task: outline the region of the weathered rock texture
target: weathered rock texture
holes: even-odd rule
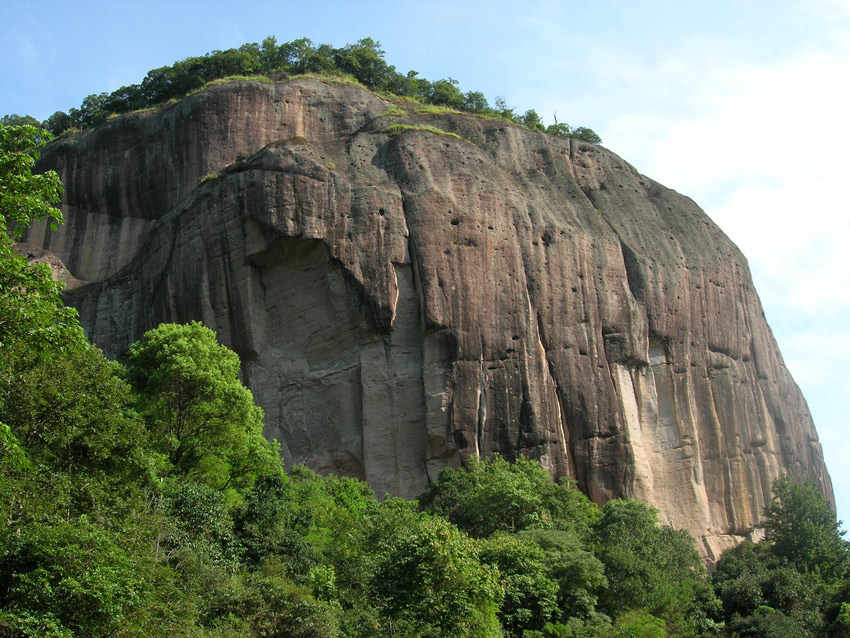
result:
[[[694,532],[709,558],[749,531],[769,497],[771,481],[782,472],[814,479],[831,499],[831,485],[806,403],[783,363],[740,252],[692,201],[654,182],[602,147],[528,131],[503,122],[434,112],[391,116],[386,101],[355,86],[297,80],[272,84],[242,82],[212,87],[171,106],[121,117],[56,143],[45,154],[41,168],[58,170],[66,185],[65,226],[56,232],[36,227],[26,241],[51,250],[84,285],[69,294],[90,337],[114,358],[158,322],[203,320],[244,360],[244,378],[266,412],[266,433],[280,441],[286,460],[367,479],[379,494],[415,495],[447,465],[459,465],[469,454],[540,458],[553,475],[570,475],[595,501],[634,496],[658,506],[664,521]],[[390,136],[386,128],[398,124],[431,124],[466,139],[409,130]]]

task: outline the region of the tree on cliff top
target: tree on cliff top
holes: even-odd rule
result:
[[[193,56],[150,71],[140,83],[123,86],[111,93],[92,94],[85,98],[79,108],[71,108],[68,113],[57,111],[41,125],[57,136],[72,127],[82,129],[98,125],[114,114],[121,114],[166,103],[170,100],[179,99],[203,87],[207,83],[220,79],[308,73],[349,76],[371,90],[393,94],[425,103],[439,105],[488,117],[501,118],[531,129],[599,144],[602,139],[586,126],[573,129],[565,125],[545,127],[532,109],[521,115],[506,107],[503,98],[497,98],[495,108],[491,108],[483,94],[477,91],[461,92],[455,79],[449,78],[432,81],[422,78],[413,69],[403,74],[386,62],[381,44],[368,37],[339,48],[326,44],[315,44],[306,37],[279,44],[274,36],[269,36],[260,43],[245,43],[237,49],[216,50],[201,56]],[[36,122],[32,117],[11,114],[4,117],[16,124]]]

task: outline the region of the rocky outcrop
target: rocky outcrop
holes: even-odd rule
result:
[[[286,461],[364,478],[379,492],[415,496],[444,466],[461,464],[470,454],[538,458],[555,475],[570,475],[595,501],[634,496],[658,506],[664,521],[694,532],[708,558],[749,532],[770,496],[771,481],[782,472],[814,479],[831,498],[831,486],[807,405],[783,363],[740,252],[693,202],[639,174],[630,165],[601,147],[529,131],[506,123],[389,102],[359,87],[302,79],[272,84],[241,82],[211,87],[173,105],[121,117],[51,145],[40,166],[58,171],[66,184],[63,229],[34,228],[26,241],[51,250],[84,285],[68,294],[91,338],[114,358],[157,322],[202,320],[242,357],[244,379],[265,411],[267,435],[279,439]],[[456,136],[416,129],[426,124]]]
[[[46,264],[50,269],[52,279],[63,283],[66,290],[77,288],[88,283],[74,277],[59,258],[50,251],[41,247],[25,243],[17,243],[12,247],[15,252],[26,259],[29,264]]]

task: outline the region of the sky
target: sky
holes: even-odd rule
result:
[[[85,96],[140,82],[148,70],[191,56],[275,36],[280,43],[302,37],[339,47],[368,36],[381,43],[388,62],[403,72],[414,70],[427,79],[455,78],[461,91],[482,91],[491,103],[500,96],[519,113],[533,107],[548,125],[554,120],[594,129],[609,148],[647,176],[695,200],[741,249],[748,259],[756,287],[786,363],[807,400],[819,434],[836,494],[838,517],[850,528],[850,437],[846,437],[843,370],[850,360],[850,200],[842,186],[850,169],[850,0],[720,0],[687,2],[658,0],[490,1],[326,1],[148,0],[143,3],[88,1],[0,0],[0,55],[0,114],[29,114],[42,121],[55,111],[78,107]]]

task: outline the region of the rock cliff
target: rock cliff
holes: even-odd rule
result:
[[[814,479],[831,499],[831,485],[807,405],[784,366],[741,253],[692,201],[654,182],[602,147],[529,131],[507,123],[390,102],[356,86],[300,79],[275,83],[239,82],[210,87],[176,104],[128,115],[56,142],[43,154],[42,169],[56,169],[66,184],[64,228],[35,227],[24,241],[50,251],[82,285],[67,294],[92,339],[114,358],[158,322],[202,320],[242,357],[244,379],[265,411],[267,435],[279,439],[286,460],[367,479],[377,492],[414,496],[447,465],[459,465],[469,454],[536,457],[555,475],[569,475],[598,503],[614,497],[638,497],[659,507],[663,521],[692,531],[710,558],[748,532],[770,496],[771,481],[782,472]],[[457,136],[415,129],[427,125]]]

